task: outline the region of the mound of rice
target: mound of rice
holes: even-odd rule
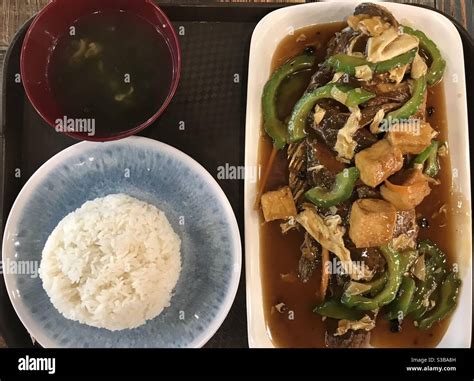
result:
[[[67,318],[96,327],[117,330],[137,327],[160,314],[164,308],[169,306],[173,290],[178,280],[181,269],[180,240],[178,236],[173,230],[164,213],[154,206],[123,194],[115,194],[89,201],[61,221],[49,237],[43,250],[40,271],[43,286],[56,309]]]

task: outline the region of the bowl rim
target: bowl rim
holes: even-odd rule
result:
[[[210,173],[199,163],[187,154],[170,145],[145,137],[132,136],[125,139],[101,144],[85,141],[77,143],[61,151],[52,157],[36,170],[21,189],[11,208],[5,225],[2,243],[2,260],[5,264],[7,258],[12,258],[12,247],[9,243],[9,233],[18,222],[23,208],[32,195],[37,186],[43,182],[48,173],[63,163],[65,159],[81,153],[90,148],[109,148],[115,145],[127,145],[131,144],[137,147],[147,147],[158,150],[166,155],[173,156],[192,170],[206,182],[219,200],[224,211],[232,241],[232,258],[231,275],[227,292],[215,316],[207,328],[188,344],[187,348],[200,348],[208,342],[221,326],[228,314],[234,302],[240,282],[242,263],[242,246],[239,226],[233,209],[226,195],[220,186]],[[25,328],[35,340],[45,348],[59,347],[55,341],[46,335],[34,324],[34,320],[28,313],[24,306],[17,302],[15,296],[15,274],[3,272],[6,289],[12,305],[18,317]]]
[[[89,141],[104,142],[122,139],[136,134],[147,128],[163,114],[171,102],[175,95],[180,82],[182,69],[182,56],[181,45],[177,34],[169,18],[159,6],[152,0],[140,0],[153,6],[163,19],[166,28],[170,29],[170,35],[173,44],[175,44],[177,53],[176,60],[176,64],[173,63],[173,76],[171,85],[167,97],[155,113],[139,125],[131,129],[108,136],[102,137],[84,135],[76,132],[64,131],[60,133],[81,141]],[[35,110],[50,127],[55,128],[54,122],[37,106],[36,102],[34,102],[28,82],[23,80],[27,71],[25,53],[37,23],[61,1],[66,0],[51,0],[48,4],[41,9],[33,18],[24,37],[20,54],[20,73],[22,80],[23,87],[27,96],[28,100]]]

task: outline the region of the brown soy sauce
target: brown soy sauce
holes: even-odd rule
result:
[[[168,96],[172,80],[172,57],[165,39],[154,26],[138,16],[131,13],[112,10],[94,13],[78,19],[64,35],[60,37],[52,53],[48,74],[51,90],[65,119],[86,119],[95,121],[96,135],[105,136],[121,131],[126,131],[142,124],[155,114]]]
[[[320,271],[316,271],[307,283],[300,282],[297,277],[298,262],[301,254],[300,247],[304,238],[304,232],[293,230],[285,235],[281,234],[280,221],[264,223],[262,218],[260,233],[260,258],[263,293],[263,303],[267,330],[275,346],[291,348],[300,347],[325,347],[325,327],[320,315],[313,312],[313,308],[321,301],[318,293],[320,282]],[[430,229],[420,229],[419,239],[431,239],[446,253],[448,262],[452,263],[454,255],[453,228],[451,218],[454,208],[451,183],[451,167],[449,155],[440,158],[441,170],[439,177],[441,183],[432,189],[431,193],[416,210],[420,215],[430,217]],[[272,70],[276,69],[290,58],[300,54],[308,47],[314,47],[317,63],[322,62],[326,55],[327,44],[332,36],[347,25],[343,21],[306,27],[295,31],[280,43],[273,56]],[[402,331],[394,334],[390,329],[390,322],[379,316],[376,327],[371,334],[371,345],[378,347],[435,347],[441,340],[449,324],[448,318],[426,331],[417,329],[409,318],[404,322]],[[443,82],[429,89],[427,105],[437,111],[427,119],[438,132],[440,141],[448,141],[448,131]],[[288,163],[285,150],[280,150],[274,163],[266,185],[266,191],[288,184]],[[301,81],[292,81],[295,87],[290,96],[277,100],[281,118],[285,119],[309,83],[310,72],[299,73]],[[259,160],[263,173],[272,149],[271,141],[266,134],[261,134],[259,150]],[[284,303],[289,312],[279,313],[274,306],[280,303]],[[439,210],[445,204],[449,213],[440,214]]]

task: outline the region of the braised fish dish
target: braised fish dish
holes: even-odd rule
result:
[[[283,40],[274,55],[272,73],[262,92],[263,131],[260,143],[260,162],[263,168],[258,187],[256,207],[261,210],[261,263],[266,325],[273,342],[277,347],[435,347],[447,328],[461,285],[450,239],[452,227],[450,223],[452,174],[450,164],[443,82],[446,63],[436,44],[421,30],[402,24],[384,7],[364,2],[343,22],[312,26],[298,30]]]

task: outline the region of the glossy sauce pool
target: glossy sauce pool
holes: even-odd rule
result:
[[[316,269],[309,282],[304,284],[297,278],[297,271],[300,254],[300,248],[304,236],[303,232],[291,231],[282,236],[279,220],[264,224],[261,217],[260,244],[260,257],[262,273],[264,313],[268,332],[275,346],[280,347],[324,347],[324,337],[325,327],[320,315],[314,314],[312,310],[319,300],[320,268]],[[450,222],[453,206],[451,168],[449,156],[440,157],[441,172],[438,177],[442,184],[432,187],[432,191],[416,209],[417,214],[428,218],[430,227],[426,229],[420,228],[419,239],[430,238],[445,252],[450,263],[454,255],[454,244],[452,238],[453,227]],[[377,321],[376,327],[371,334],[371,345],[377,347],[434,347],[438,344],[445,332],[449,323],[448,318],[425,332],[414,327],[410,319],[405,319],[401,333],[391,333],[389,322],[381,317]],[[347,25],[343,22],[339,22],[303,28],[286,37],[279,45],[273,57],[272,71],[289,59],[300,53],[308,46],[315,46],[318,63],[322,61],[326,54],[326,46],[331,37]],[[431,115],[427,114],[427,120],[435,130],[439,131],[438,140],[447,141],[447,125],[443,83],[428,89],[427,107],[435,111]],[[282,150],[277,155],[265,189],[272,190],[288,183],[286,150]],[[300,73],[300,88],[292,90],[292,96],[279,104],[282,119],[290,112],[294,104],[304,91],[312,72]],[[265,135],[261,135],[259,149],[259,161],[263,173],[272,148],[271,140]],[[274,306],[284,302],[288,309],[286,313],[279,313]]]

